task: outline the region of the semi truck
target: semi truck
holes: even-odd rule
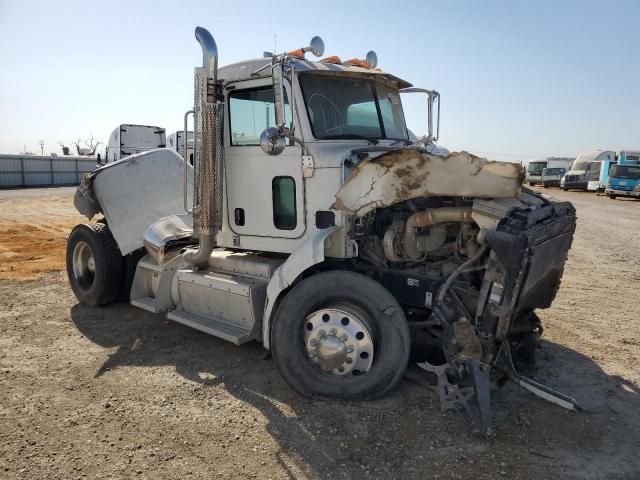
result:
[[[616,161],[616,153],[613,151],[597,150],[592,150],[580,154],[576,159],[571,168],[561,180],[561,188],[566,191],[570,189],[584,190],[588,190],[589,182],[598,182],[600,178],[601,165],[602,161],[606,160],[610,162]]]
[[[166,147],[166,136],[165,129],[157,126],[128,124],[123,124],[116,127],[111,134],[105,152],[105,163],[113,162],[121,159],[127,156],[159,148]]]
[[[304,48],[218,67],[218,47],[209,31],[199,26],[194,32],[202,50],[202,65],[194,71],[194,165],[167,147],[135,155],[103,167],[84,178],[75,195],[74,206],[92,222],[73,228],[67,242],[67,271],[71,288],[81,304],[99,307],[126,297],[132,305],[239,345],[256,340],[267,350],[286,384],[303,396],[364,400],[380,397],[395,387],[405,373],[413,351],[419,366],[435,378],[442,409],[465,409],[477,430],[488,434],[491,425],[490,400],[492,382],[507,378],[545,399],[574,410],[575,401],[523,376],[518,368],[533,361],[542,329],[536,310],[550,307],[558,289],[577,220],[573,206],[522,188],[524,173],[520,164],[489,161],[465,152],[438,154],[440,95],[436,90],[420,88],[378,67],[375,53],[345,61],[334,54],[313,62],[306,54],[322,57],[325,43],[317,36]],[[409,140],[400,94],[419,95],[425,106],[427,131],[417,140]]]
[[[561,182],[562,177],[566,174],[566,168],[562,167],[552,167],[550,168],[543,168],[541,176],[541,182],[544,188],[553,187],[551,186],[559,187]]]
[[[527,171],[526,180],[531,187],[537,184],[544,184],[542,176],[543,170],[547,168],[562,169],[568,170],[573,162],[573,159],[561,157],[548,157],[547,159],[530,161],[527,166]]]
[[[193,164],[194,148],[193,131],[187,131],[187,145],[186,156],[185,158],[184,144],[184,140],[185,136],[184,131],[177,131],[167,136],[167,146],[173,149],[179,153],[182,157],[187,159],[192,166]]]
[[[612,167],[606,185],[605,193],[613,200],[618,196],[622,196],[640,198],[640,151],[621,150],[618,155],[618,164]]]

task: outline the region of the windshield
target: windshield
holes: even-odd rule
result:
[[[398,90],[394,89],[372,79],[337,75],[326,75],[314,73],[306,73],[299,77],[314,137],[318,139],[351,139],[356,138],[406,140],[408,137]]]
[[[640,166],[631,166],[615,165],[611,167],[609,175],[611,177],[629,179],[640,179]]]
[[[530,162],[528,166],[528,171],[531,173],[540,173],[546,167],[547,163],[548,162]]]
[[[582,161],[584,162],[577,162],[573,164],[572,170],[577,171],[585,171],[589,170],[591,162],[587,161]]]
[[[543,174],[548,175],[559,175],[564,173],[566,169],[562,168],[546,168],[543,170]]]

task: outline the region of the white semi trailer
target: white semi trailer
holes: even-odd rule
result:
[[[272,353],[277,370],[291,387],[303,395],[369,400],[390,391],[404,375],[412,346],[422,358],[421,366],[437,375],[442,409],[466,408],[481,432],[490,429],[490,380],[504,375],[547,399],[573,409],[573,401],[517,374],[514,364],[531,360],[542,328],[534,309],[549,307],[555,297],[577,220],[572,205],[520,189],[525,174],[519,164],[488,161],[463,152],[437,156],[431,147],[438,136],[439,93],[414,87],[409,82],[378,69],[375,54],[345,62],[334,56],[314,62],[304,57],[307,51],[321,57],[325,46],[317,36],[307,48],[218,68],[217,46],[209,32],[199,27],[195,31],[203,53],[203,66],[195,69],[195,166],[168,148],[147,152],[101,168],[84,179],[76,194],[75,206],[90,219],[102,213],[97,223],[78,225],[69,235],[66,264],[71,287],[80,303],[101,307],[125,295],[133,305],[237,344],[256,340]],[[399,94],[424,94],[428,107],[428,132],[418,141],[409,140]]]

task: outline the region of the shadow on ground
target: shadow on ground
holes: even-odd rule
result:
[[[639,390],[623,378],[607,375],[592,359],[559,344],[544,342],[536,379],[576,398],[587,410],[574,415],[537,399],[511,384],[493,392],[494,438],[486,439],[475,436],[461,415],[440,413],[437,398],[433,390],[405,380],[395,391],[380,400],[367,402],[312,401],[301,397],[289,389],[279,376],[272,361],[264,358],[263,348],[256,342],[239,347],[127,305],[96,309],[76,305],[71,310],[71,318],[80,332],[98,346],[115,350],[96,372],[96,377],[124,366],[171,366],[186,379],[206,387],[222,386],[230,395],[261,412],[267,419],[265,429],[280,445],[280,453],[297,459],[301,470],[313,476],[363,478],[369,475],[391,478],[420,478],[434,466],[452,473],[479,472],[478,478],[491,478],[501,471],[510,475],[530,470],[530,478],[541,478],[558,471],[570,472],[564,478],[588,478],[578,474],[588,464],[597,478],[600,473],[624,476],[627,468],[640,468],[633,452],[637,447],[624,432],[636,439],[640,408]]]

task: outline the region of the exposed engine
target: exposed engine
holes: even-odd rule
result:
[[[574,407],[574,402],[537,384],[533,386],[516,373],[514,359],[531,359],[542,329],[533,309],[550,307],[558,287],[575,226],[575,212],[571,204],[551,201],[529,191],[523,191],[517,199],[499,200],[470,200],[459,198],[429,198],[412,200],[370,212],[356,223],[353,233],[359,244],[360,257],[356,267],[375,278],[392,292],[404,310],[415,339],[426,339],[427,354],[423,367],[437,375],[442,409],[462,407],[468,412],[479,430],[488,433],[489,425],[490,367],[536,393],[565,402],[565,406]],[[434,351],[440,355],[434,362]]]

